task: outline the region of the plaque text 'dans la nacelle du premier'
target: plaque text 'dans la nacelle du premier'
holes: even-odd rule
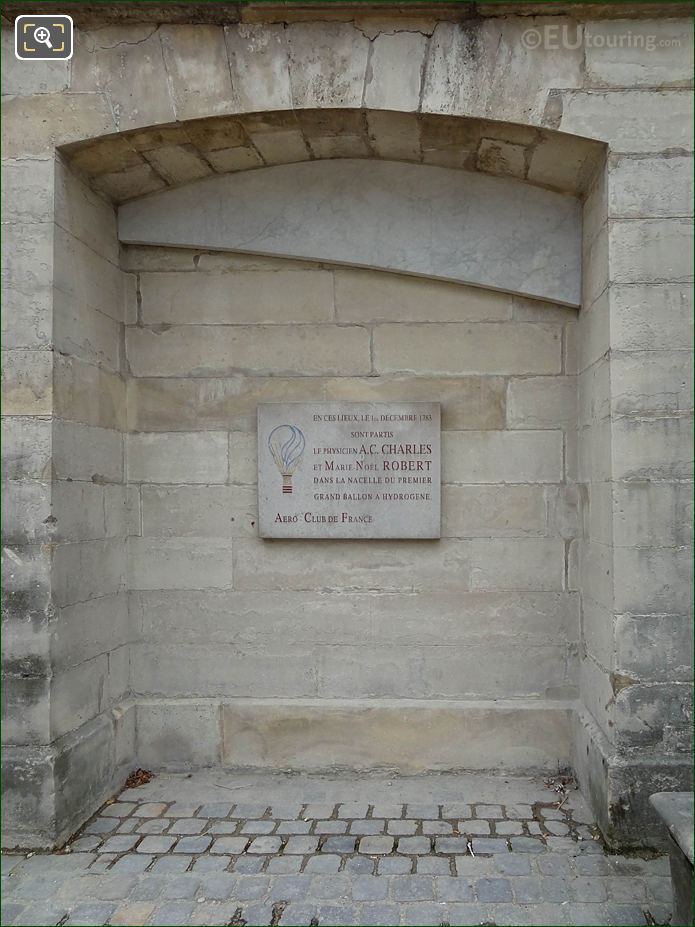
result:
[[[414,402],[374,403],[342,402],[317,402],[313,403],[267,403],[258,406],[258,479],[260,536],[268,538],[440,538],[440,407],[438,403]]]

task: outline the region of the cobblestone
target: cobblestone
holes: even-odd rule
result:
[[[129,925],[271,925],[348,925],[507,924],[644,925],[647,911],[657,924],[670,918],[671,892],[667,860],[606,856],[598,840],[577,838],[577,824],[591,821],[577,793],[561,810],[550,803],[543,784],[504,782],[497,791],[481,776],[485,789],[460,788],[467,801],[456,800],[457,789],[441,792],[439,801],[412,801],[399,786],[365,778],[348,796],[340,794],[347,780],[306,779],[304,795],[295,786],[251,800],[260,789],[248,789],[249,800],[215,801],[218,785],[196,786],[197,773],[193,781],[163,776],[102,809],[73,840],[70,853],[3,857],[2,924]],[[428,777],[418,789],[426,796],[436,790]],[[499,802],[502,792],[514,800]],[[535,806],[540,820],[531,818]]]
[[[212,842],[212,838],[207,836],[190,836],[186,837],[182,837],[174,848],[174,853],[198,854],[206,851],[210,846]]]
[[[389,836],[368,836],[361,839],[358,845],[359,852],[368,855],[385,855],[392,852],[394,845],[394,839]]]
[[[421,837],[402,837],[398,839],[397,851],[402,854],[429,854],[431,850],[431,840],[427,837],[423,836]]]
[[[169,829],[169,833],[180,835],[198,835],[203,831],[208,821],[200,819],[181,819],[173,822]]]

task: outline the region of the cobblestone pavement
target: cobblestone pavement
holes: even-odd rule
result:
[[[218,770],[191,775],[161,775],[143,787],[127,790],[93,817],[69,845],[70,853],[3,856],[2,925],[267,925],[570,925],[637,925],[668,922],[672,908],[667,858],[645,859],[606,855],[596,837],[585,803],[574,790],[559,809],[557,796],[540,780],[474,776],[432,776],[413,778],[259,776],[226,774]]]

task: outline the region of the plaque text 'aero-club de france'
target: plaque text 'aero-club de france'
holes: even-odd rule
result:
[[[260,536],[270,538],[440,538],[440,407],[438,403],[414,402],[374,403],[342,402],[317,402],[313,403],[267,403],[258,406],[258,476]]]

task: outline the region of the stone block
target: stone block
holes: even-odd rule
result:
[[[692,97],[687,91],[661,90],[657,93],[651,90],[628,90],[609,91],[581,90],[566,91],[562,97],[563,107],[559,128],[563,131],[608,142],[613,153],[651,153],[670,148],[692,149]]]
[[[228,538],[249,536],[256,537],[258,520],[256,487],[179,486],[175,487],[143,486],[141,493],[142,499],[142,534],[146,537],[193,537]]]
[[[148,23],[119,23],[115,25],[105,25],[95,31],[77,31],[72,64],[71,85],[72,91],[92,91],[97,88],[108,94],[114,109],[119,114],[119,127],[121,131],[141,126],[155,125],[174,121],[176,115],[168,85],[168,74],[163,62],[159,30]]]
[[[115,203],[121,203],[133,198],[146,195],[165,188],[166,184],[148,163],[119,172],[101,174],[93,180],[93,188]]]
[[[6,310],[3,314],[2,327],[4,348],[36,349],[48,346],[51,341],[52,298],[51,281],[53,270],[53,252],[54,226],[49,222],[15,221],[10,218],[11,225],[3,226],[7,231],[11,228],[11,243],[7,242],[2,254],[2,286],[3,300]],[[8,189],[11,182],[10,178],[6,183]]]
[[[25,847],[30,846],[46,849],[53,847],[56,832],[55,821],[55,807],[53,783],[53,758],[48,747],[14,747],[9,745],[3,749],[2,768],[4,782],[3,823],[2,843],[4,848]]]
[[[3,473],[6,479],[50,479],[52,424],[50,419],[2,416],[2,461]]]
[[[123,441],[120,432],[59,420],[54,424],[53,441],[53,464],[56,478],[89,481],[97,483],[120,483],[123,479]]]
[[[646,681],[673,682],[687,682],[692,679],[693,671],[689,657],[693,648],[693,626],[689,618],[681,615],[662,615],[644,616],[618,615],[615,620],[615,673]]]
[[[376,401],[401,400],[405,394],[411,401],[431,401],[435,395],[441,406],[441,425],[444,430],[496,430],[504,427],[506,381],[501,377],[465,377],[461,378],[391,376],[363,378],[343,377],[325,381],[325,399],[342,399],[353,401]]]
[[[653,416],[642,418],[622,416],[613,420],[611,433],[612,441],[613,477],[619,480],[690,480],[693,474],[692,445],[692,434],[693,424],[691,416],[679,417]]]
[[[15,675],[7,671],[12,669],[12,661],[7,661],[3,667],[3,687],[5,691],[2,706],[2,717],[4,745],[30,746],[50,743],[51,737],[49,706],[51,679],[44,675]]]
[[[336,318],[340,321],[418,322],[423,320],[423,306],[427,305],[427,322],[484,321],[508,319],[511,312],[511,299],[508,295],[473,287],[424,278],[357,269],[335,269],[335,285]]]
[[[442,536],[463,538],[478,537],[506,537],[544,535],[547,531],[546,504],[543,488],[539,486],[511,485],[505,486],[446,486],[442,487]]]
[[[232,484],[255,484],[257,480],[257,439],[256,435],[244,432],[232,431],[229,436],[229,479]]]
[[[56,541],[77,541],[97,539],[103,539],[106,535],[105,502],[105,486],[90,482],[61,480],[54,482],[52,488],[53,514],[55,519],[54,534]]]
[[[692,222],[687,219],[633,219],[629,220],[614,220],[610,227],[611,279],[618,283],[626,283],[693,282],[693,243]]]
[[[669,682],[633,684],[622,689],[616,694],[614,718],[616,746],[624,748],[637,748],[651,752],[657,752],[660,757],[690,754],[692,750],[692,685],[688,683]]]
[[[3,595],[3,606],[5,616],[20,625],[12,633],[13,646],[17,647],[17,632],[21,630],[20,640],[24,641],[28,633],[28,628],[23,628],[21,622],[28,622],[36,632],[41,644],[46,624],[54,612],[54,604],[51,597],[50,572],[51,565],[45,545],[33,544],[26,544],[13,548],[5,545],[2,554],[4,584]],[[30,647],[30,654],[33,660],[34,647]],[[35,635],[29,635],[30,640]]]
[[[270,326],[206,326],[188,325],[161,331],[149,329],[127,329],[126,338],[129,363],[134,376],[232,376],[248,369],[261,376],[269,373],[289,375],[357,375],[370,373],[370,338],[368,330],[357,326],[309,325],[293,328]]]
[[[93,177],[109,174],[119,173],[123,171],[141,166],[145,163],[139,152],[134,149],[128,138],[118,135],[77,143],[67,148],[66,153],[70,160],[70,167]]]
[[[615,351],[611,358],[611,388],[612,410],[616,415],[667,413],[676,414],[693,410],[693,386],[690,371],[693,353],[685,351],[658,352],[653,350],[629,354]]]
[[[308,647],[299,652],[276,644],[262,651],[257,648],[218,644],[214,647],[206,644],[187,645],[183,647],[142,644],[132,649],[133,688],[141,695],[169,698],[203,697],[212,698],[244,698],[248,697],[289,698],[315,697],[317,693],[315,661]]]
[[[611,426],[609,421],[603,421],[581,429],[578,436],[578,474],[581,482],[596,482],[609,481],[612,477],[611,440]]]
[[[317,395],[323,398],[325,383],[323,379],[312,377],[256,377],[237,374],[226,378],[190,378],[182,377],[164,378],[130,379],[128,383],[128,397],[129,427],[134,431],[165,432],[221,431],[231,428],[254,431],[256,427],[258,403],[272,401],[316,401]]]
[[[228,474],[228,439],[226,433],[210,431],[205,433],[141,434],[131,434],[126,437],[126,448],[128,480],[132,482],[155,483],[226,483]]]
[[[164,702],[139,698],[137,706],[137,760],[148,768],[178,768],[218,765],[220,757],[219,708],[216,703],[188,698],[179,701],[171,700]]]
[[[566,540],[572,540],[580,534],[579,518],[580,512],[580,500],[578,487],[573,482],[559,486],[546,488],[545,495],[547,508],[548,528],[548,534],[556,534]]]
[[[374,330],[374,368],[380,373],[426,373],[454,376],[469,374],[548,374],[559,373],[561,369],[561,341],[559,332],[555,327],[538,324],[510,323],[426,325],[408,324],[376,326]]]
[[[333,321],[333,281],[331,273],[323,271],[237,271],[232,274],[194,273],[173,272],[141,275],[142,320],[146,325],[158,323],[176,324],[242,324]]]
[[[586,23],[584,35],[587,77],[588,85],[595,87],[687,87],[692,85],[692,72],[693,36],[687,20],[678,18],[650,18],[645,20],[627,19]]]
[[[50,722],[52,739],[58,738],[78,728],[98,715],[106,706],[108,686],[108,659],[104,653],[75,667],[64,670],[54,675],[51,681],[50,708]]]
[[[129,487],[111,484],[104,487],[105,533],[107,537],[125,537],[129,532],[130,522],[133,515],[131,508],[133,501],[132,496],[133,492],[137,493],[137,487]]]
[[[232,545],[231,541],[184,538],[157,539],[146,538],[130,538],[128,543],[129,553],[129,584],[131,589],[171,589],[230,588],[232,584]]]
[[[101,257],[80,240],[56,226],[55,237],[54,286],[80,307],[83,305],[111,317],[116,322],[123,323],[125,314],[125,276],[118,266]]]
[[[522,146],[496,139],[482,138],[477,153],[477,169],[491,174],[512,176],[524,180],[527,171],[526,162],[526,149]]]
[[[340,135],[314,138],[309,139],[311,150],[318,159],[343,158],[367,158],[372,155],[365,139],[361,136]]]
[[[16,96],[6,100],[4,114],[4,130],[2,145],[3,157],[9,159],[52,159],[55,148],[73,142],[118,131],[113,112],[105,95],[101,93],[49,93],[22,97]]]
[[[661,284],[657,286],[644,284],[624,285],[612,285],[610,292],[610,314],[611,340],[617,350],[632,351],[661,350],[680,350],[693,349],[693,328],[691,324],[693,313],[693,287],[688,284]]]
[[[249,128],[249,136],[254,147],[260,154],[266,165],[280,165],[310,160],[310,152],[303,134],[298,128],[286,129],[277,129],[270,131],[259,131]]]
[[[14,52],[14,32],[10,29],[2,29],[2,53],[5,64],[2,77],[2,96],[33,96],[39,94],[59,94],[67,89],[69,80],[69,62],[65,60],[45,61],[35,61],[30,69],[23,67],[23,62],[17,59]]]
[[[292,104],[289,75],[289,51],[285,24],[253,24],[241,23],[225,25],[225,38],[232,80],[239,102],[240,111],[245,112],[280,110],[291,110]]]
[[[132,717],[131,711],[121,712],[113,711],[104,712],[61,740],[55,764],[56,807],[58,827],[56,842],[60,844],[76,831],[118,788],[132,766],[131,755],[124,756],[123,745],[120,741],[126,733],[127,719]]]
[[[684,156],[679,157],[631,158],[627,156],[617,156],[611,161],[608,177],[608,204],[611,217],[618,218],[671,217],[689,215],[692,210],[693,188],[693,168],[692,157]]]
[[[477,539],[470,542],[471,584],[472,591],[495,590],[559,590],[563,588],[564,561],[564,544],[561,540],[552,538],[513,538],[507,539]]]
[[[526,177],[529,182],[535,183],[565,192],[574,193],[580,191],[585,184],[585,180],[600,157],[595,142],[574,136],[571,141],[571,147],[560,155],[555,138],[543,138],[532,148]]]
[[[364,106],[374,109],[413,112],[418,111],[428,43],[427,35],[419,32],[380,32],[372,42],[364,86]]]
[[[561,482],[563,478],[562,457],[562,431],[515,431],[445,432],[442,437],[442,477],[444,483],[517,483],[521,482],[552,483]]]
[[[612,611],[613,599],[612,572],[612,565],[609,546],[593,540],[586,541],[581,545],[579,554],[580,588],[586,589],[588,597],[608,611]]]
[[[111,205],[93,191],[90,186],[74,173],[61,158],[55,161],[55,201],[54,206],[56,224],[89,246],[101,256],[115,265],[119,265],[119,249],[115,212]]]
[[[52,536],[49,519],[51,514],[51,486],[46,482],[22,480],[8,480],[3,482],[2,533],[3,543],[14,546],[39,542],[49,542]]]
[[[105,314],[80,303],[57,288],[54,293],[53,306],[53,315],[55,332],[54,343],[56,350],[63,355],[74,356],[92,364],[100,365],[117,373],[120,369],[121,325]]]
[[[157,174],[165,180],[168,185],[183,184],[211,176],[213,172],[207,161],[202,158],[194,147],[189,145],[183,145],[177,146],[171,145],[147,151],[143,154]]]
[[[124,431],[126,423],[126,387],[124,379],[119,375],[73,356],[65,356],[54,354],[54,373],[53,380],[54,414],[59,418],[108,430]]]
[[[264,163],[256,148],[240,146],[206,152],[206,159],[218,173],[240,171],[263,166]]]
[[[420,124],[413,114],[372,110],[366,114],[370,145],[379,157],[390,160],[419,161],[421,156],[420,143]]]
[[[461,644],[487,634],[504,636],[512,628],[516,634],[523,628],[526,639],[542,644],[552,632],[559,641],[576,641],[578,633],[577,596],[560,593],[491,593],[357,594],[327,595],[320,591],[259,593],[212,591],[144,592],[131,595],[132,609],[148,640],[165,642],[175,637],[182,642],[195,643],[201,636],[207,641],[243,644],[271,644],[280,625],[295,643],[307,646],[352,644],[356,638],[374,644],[387,645],[397,636],[403,646]]]
[[[620,613],[628,613],[640,615],[659,614],[686,614],[692,606],[692,589],[690,581],[692,573],[692,548],[615,548],[614,557],[615,610]]]
[[[54,182],[54,163],[50,160],[40,161],[8,160],[3,162],[2,167],[5,184],[2,193],[2,223],[14,223],[13,237],[15,239],[23,224],[47,223],[51,216],[53,204]],[[5,39],[3,32],[3,44]]]
[[[126,560],[125,553],[125,541],[120,539],[108,539],[57,545],[53,554],[53,569],[52,574],[54,599],[59,606],[73,605],[96,597],[115,594],[125,589]]]
[[[613,484],[612,499],[612,524],[614,545],[622,547],[687,547],[692,537],[693,513],[692,486],[686,482],[657,482],[638,480]]]
[[[51,656],[54,667],[58,671],[67,667],[74,667],[103,653],[109,652],[137,638],[136,616],[129,614],[127,596],[123,594],[104,595],[95,601],[89,601],[62,608],[51,638]]]
[[[289,64],[292,105],[297,109],[336,107],[362,107],[368,55],[370,44],[366,36],[351,23],[291,23],[286,30],[289,47]],[[378,105],[373,108],[389,108]]]
[[[53,405],[52,392],[52,352],[48,350],[8,350],[3,352],[2,383],[2,411],[4,416],[42,416],[51,414]]]
[[[393,768],[409,774],[430,770],[546,767],[569,755],[569,715],[566,707],[541,707],[537,702],[510,704],[483,702],[425,702],[391,703],[374,700],[275,701],[249,699],[222,704],[223,742],[223,766],[298,769],[327,769],[341,767],[356,769]],[[302,739],[296,736],[297,724],[304,732]]]
[[[582,290],[584,298],[584,306],[592,310],[600,301],[607,288],[609,281],[609,239],[608,228],[605,224],[590,243],[585,238],[583,250]]]
[[[434,544],[423,541],[404,541],[398,544],[376,541],[368,545],[342,544],[327,545],[321,541],[309,541],[292,546],[240,539],[236,544],[235,589],[251,591],[321,589],[325,590],[360,591],[377,588],[384,592],[428,590],[464,590],[468,589],[470,545],[466,541],[446,540]],[[417,557],[419,565],[417,573],[412,570],[412,557]]]
[[[226,113],[239,107],[240,99],[232,85],[223,31],[221,27],[201,24],[189,25],[162,25],[159,30],[165,66],[176,116],[179,121]]]
[[[494,646],[473,641],[459,648],[422,648],[422,667],[414,696],[441,699],[547,697],[549,693],[561,690],[570,680],[568,669],[569,652],[566,645],[555,646],[528,644],[518,641],[512,645],[502,638],[496,638]],[[389,695],[401,695],[400,691],[392,691]]]
[[[576,383],[573,377],[528,377],[510,379],[507,398],[507,423],[510,428],[526,429],[541,428],[573,427],[576,421]]]
[[[421,111],[485,117],[494,111],[497,119],[526,124],[540,124],[550,89],[582,86],[582,60],[581,43],[569,51],[558,42],[555,47],[541,48],[532,52],[526,51],[522,35],[529,25],[520,17],[501,18],[495,17],[461,27],[457,22],[438,22],[430,43]],[[536,17],[533,25],[542,35],[545,28],[568,28],[573,32],[577,26],[567,19]],[[476,49],[475,57],[471,53],[472,48]]]

